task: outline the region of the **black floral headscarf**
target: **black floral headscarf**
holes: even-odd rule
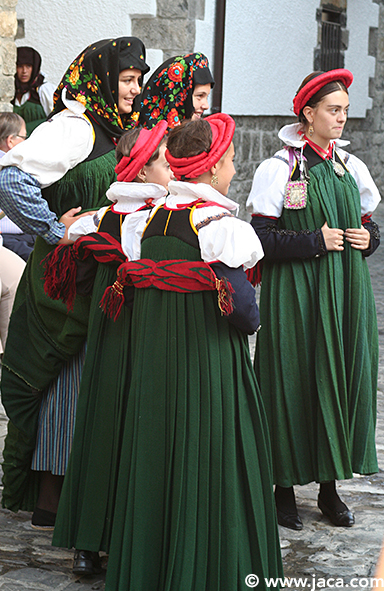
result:
[[[179,124],[181,120],[191,118],[194,111],[192,100],[193,91],[196,84],[209,84],[214,85],[214,80],[209,69],[208,57],[201,53],[193,53],[171,58],[164,62],[152,75],[146,84],[142,94],[141,109],[139,121],[144,127],[151,128],[161,119],[167,119],[169,129]]]
[[[137,37],[122,37],[120,38],[99,41],[88,46],[72,63],[64,75],[54,94],[54,109],[51,116],[66,108],[61,99],[62,88],[66,88],[68,96],[84,105],[91,116],[111,137],[119,137],[128,129],[136,124],[139,116],[140,95],[135,99],[131,113],[119,115],[118,110],[118,93],[119,75],[122,70],[129,69],[139,69],[143,75],[150,69],[145,60],[145,46]]]
[[[40,73],[41,63],[41,56],[33,47],[24,46],[17,48],[17,66],[26,64],[32,66],[32,73],[30,79],[27,83],[22,83],[19,79],[16,72],[15,77],[15,96],[12,102],[13,105],[17,94],[24,94],[30,91],[30,97],[28,100],[34,103],[40,104],[38,92],[38,87],[44,82],[44,76]]]

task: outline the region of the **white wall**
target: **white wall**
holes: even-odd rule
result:
[[[296,0],[293,9],[290,0],[242,0],[242,9],[238,11],[238,3],[234,0],[227,0],[223,93],[222,111],[237,115],[292,115],[292,99],[303,78],[313,70],[314,50],[317,44],[317,34],[316,9],[320,7],[320,0]],[[347,28],[349,32],[349,45],[345,55],[345,67],[351,70],[354,75],[354,81],[350,90],[350,117],[365,117],[367,109],[371,108],[372,102],[368,95],[368,86],[369,78],[375,75],[375,58],[368,56],[369,27],[378,27],[379,6],[371,0],[348,0],[347,9]]]
[[[295,0],[293,9],[291,0],[242,0],[239,11],[239,0],[226,0],[226,19],[222,109],[226,112],[236,115],[292,115],[292,99],[303,78],[313,70],[313,53],[317,43],[316,9],[320,6],[320,0]],[[57,84],[73,59],[89,44],[100,39],[131,35],[131,15],[140,13],[156,16],[156,0],[56,0],[18,0],[17,17],[25,20],[25,38],[17,41],[17,46],[30,45],[42,54],[42,69],[47,75],[47,79]],[[347,25],[349,32],[349,47],[346,53],[345,67],[353,72],[355,79],[350,92],[352,117],[364,117],[372,102],[368,95],[368,78],[374,75],[375,59],[368,56],[368,41],[369,27],[378,26],[379,6],[371,0],[348,0]],[[213,65],[215,8],[216,0],[205,0],[205,18],[196,22],[195,50],[205,53]],[[163,60],[163,51],[147,49],[147,60],[153,71]]]
[[[369,27],[378,27],[379,11],[379,6],[371,0],[354,0],[353,2],[349,1],[347,7],[347,28],[349,31],[349,45],[345,57],[345,67],[350,70],[354,76],[354,80],[349,90],[351,107],[350,112],[350,117],[366,117],[366,110],[372,108],[372,100],[368,95],[369,77],[374,77],[375,73],[375,58],[368,55]]]
[[[321,0],[297,0],[293,3],[288,0],[242,0],[240,11],[237,1],[227,0],[223,92],[222,111],[237,115],[291,115],[292,99],[303,78],[313,70],[313,52],[317,42],[317,33],[316,10],[319,6]]]
[[[51,83],[58,84],[62,76],[74,58],[89,44],[102,39],[131,35],[131,25],[130,16],[136,13],[154,15],[156,11],[156,0],[86,0],[18,0],[16,9],[18,19],[25,19],[25,38],[17,40],[16,45],[21,46],[32,46],[42,55],[42,69]],[[147,58],[148,64],[155,68],[162,60],[162,51],[148,51]]]

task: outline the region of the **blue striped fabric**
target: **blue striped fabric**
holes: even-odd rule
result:
[[[2,169],[0,172],[0,207],[10,219],[26,233],[35,234],[40,235],[48,244],[55,244],[64,236],[65,230],[65,226],[57,220],[57,215],[50,211],[47,201],[42,196],[41,189],[39,184],[35,178],[14,166],[10,166]]]
[[[67,467],[73,438],[78,393],[80,384],[82,370],[85,358],[86,346],[85,344],[83,350],[76,356],[66,363],[60,373],[58,378],[49,388],[43,399],[40,411],[37,439],[31,466],[32,470],[49,471],[55,475],[64,475]]]

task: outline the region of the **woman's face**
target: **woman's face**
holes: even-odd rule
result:
[[[235,170],[234,163],[235,152],[233,142],[231,142],[230,146],[226,152],[217,164],[216,167],[216,173],[218,180],[218,184],[214,188],[218,191],[224,196],[228,193],[231,181],[236,172]]]
[[[33,66],[29,64],[20,64],[22,65],[17,65],[16,68],[17,76],[20,82],[24,84],[29,82],[31,78],[32,74]]]
[[[126,114],[131,113],[134,99],[141,91],[140,83],[142,76],[142,72],[137,69],[125,69],[120,72],[119,76],[118,93],[119,93],[118,100],[118,110],[119,114]]]
[[[192,101],[194,109],[194,112],[192,116],[192,120],[196,120],[200,118],[209,107],[208,98],[210,94],[211,90],[211,84],[208,83],[204,85],[200,84],[197,84],[194,89],[192,96]]]
[[[341,137],[347,119],[349,104],[349,98],[347,92],[340,90],[325,96],[317,106],[313,108],[307,107],[304,108],[304,113],[307,119],[313,126],[314,132],[310,139],[325,149],[327,149],[330,141]],[[310,109],[306,114],[305,109]]]
[[[163,186],[168,190],[168,182],[174,178],[174,176],[165,157],[166,143],[165,143],[160,146],[159,151],[159,157],[153,162],[149,165],[145,165],[144,168],[146,182],[151,183],[155,183]]]

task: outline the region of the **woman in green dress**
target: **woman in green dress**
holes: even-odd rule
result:
[[[247,205],[253,215],[252,224],[265,249],[260,305],[262,328],[258,338],[255,364],[270,427],[274,465],[275,495],[279,524],[293,529],[300,530],[304,526],[297,511],[293,485],[320,482],[318,507],[334,525],[348,527],[354,525],[354,516],[336,492],[335,480],[353,478],[353,473],[372,474],[378,470],[375,447],[376,400],[378,357],[378,342],[375,306],[366,259],[379,245],[378,227],[370,218],[380,200],[379,193],[364,163],[341,148],[350,142],[339,140],[347,119],[349,100],[347,89],[354,78],[348,70],[339,69],[328,72],[314,72],[304,80],[294,99],[294,112],[300,118],[298,123],[286,126],[278,133],[286,147],[257,168]]]
[[[158,591],[189,590],[232,591],[245,589],[247,575],[260,578],[259,588],[265,589],[264,577],[280,577],[282,571],[272,487],[270,449],[264,411],[249,354],[247,335],[255,331],[259,324],[253,287],[247,281],[243,268],[251,268],[263,255],[260,243],[250,226],[233,215],[239,207],[225,196],[234,173],[233,120],[227,115],[220,114],[198,121],[185,121],[169,133],[167,156],[177,180],[169,183],[170,195],[151,217],[143,233],[140,262],[123,264],[118,273],[120,285],[131,278],[136,286],[132,317],[132,372],[123,437],[117,490],[106,581],[107,591]],[[222,292],[228,279],[233,287],[234,308]]]
[[[32,525],[37,528],[53,528],[62,484],[69,456],[75,419],[77,396],[82,366],[90,305],[89,297],[77,298],[70,315],[63,303],[50,299],[44,292],[41,261],[58,243],[67,241],[64,213],[71,207],[72,216],[67,223],[74,222],[73,214],[81,209],[95,210],[107,203],[106,192],[115,178],[115,145],[125,131],[136,125],[137,115],[136,109],[143,75],[148,71],[143,43],[133,36],[98,41],[85,48],[70,65],[56,91],[52,116],[49,121],[41,124],[27,140],[16,146],[2,158],[0,176],[0,205],[7,215],[23,229],[39,235],[18,289],[11,318],[7,345],[2,362],[2,398],[9,420],[4,452],[2,504],[7,508],[16,511],[20,509],[33,511]]]
[[[17,47],[17,56],[15,80],[15,94],[12,101],[13,107],[13,111],[23,117],[27,128],[27,134],[29,134],[40,124],[45,121],[52,110],[53,106],[53,98],[55,87],[52,83],[46,81],[44,75],[41,71],[41,57],[39,53],[31,47]]]

